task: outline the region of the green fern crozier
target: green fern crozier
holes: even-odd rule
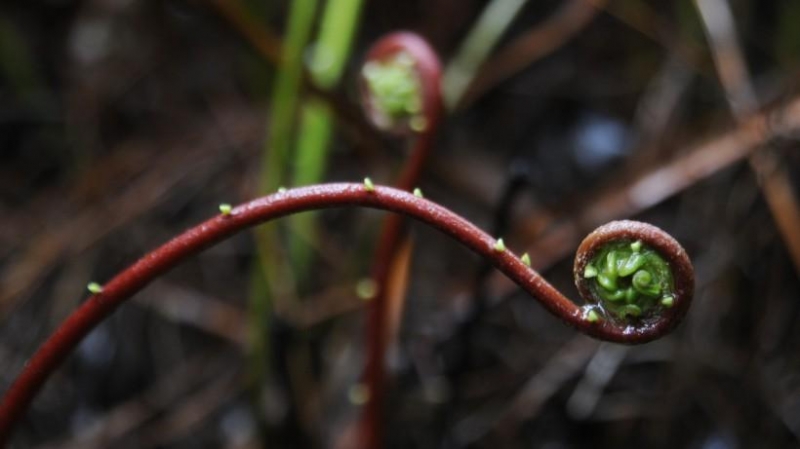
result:
[[[425,119],[422,114],[422,89],[413,58],[405,52],[399,52],[384,61],[370,61],[364,67],[362,73],[370,94],[370,100],[374,114],[374,118],[378,126],[385,128],[391,128],[402,124],[417,132],[421,132],[426,126]]]
[[[607,244],[601,248],[584,268],[583,277],[589,283],[590,289],[598,301],[598,305],[608,314],[621,319],[629,319],[657,313],[658,308],[671,308],[674,302],[674,283],[671,271],[666,261],[654,250],[638,241],[619,241]]]

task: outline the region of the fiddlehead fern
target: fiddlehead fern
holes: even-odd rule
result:
[[[432,131],[436,126],[442,109],[440,89],[441,67],[437,56],[424,39],[411,32],[395,32],[384,37],[375,43],[368,52],[361,73],[361,82],[362,104],[368,116],[374,125],[381,130],[398,134],[421,134]]]
[[[602,226],[587,236],[579,248],[574,267],[575,282],[583,298],[588,302],[587,313],[593,312],[598,319],[608,320],[635,333],[650,326],[660,326],[671,329],[686,312],[693,290],[693,269],[686,253],[672,237],[654,226],[635,221],[617,221]]]
[[[677,325],[688,309],[693,291],[693,270],[685,252],[676,241],[660,229],[639,222],[619,221],[602,227],[588,236],[580,246],[576,258],[575,271],[580,277],[578,286],[586,301],[594,304],[598,301],[587,292],[584,275],[585,269],[608,244],[639,241],[658,252],[672,272],[674,299],[671,307],[658,306],[637,317],[626,315],[621,320],[595,312],[594,317],[583,307],[573,303],[510,250],[496,251],[497,240],[460,216],[437,204],[404,191],[376,185],[369,191],[363,183],[317,185],[293,189],[260,198],[236,207],[188,230],[142,258],[103,285],[103,291],[93,295],[65,320],[40,347],[5,394],[0,405],[0,446],[6,443],[13,428],[45,381],[73,350],[83,337],[124,302],[159,276],[200,251],[249,227],[300,212],[335,207],[354,206],[381,209],[405,215],[436,228],[488,260],[559,318],[583,332],[599,339],[623,343],[642,343],[664,336]]]

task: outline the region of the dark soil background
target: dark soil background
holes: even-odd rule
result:
[[[583,235],[606,220],[631,217],[661,226],[685,246],[695,265],[697,281],[693,309],[674,335],[636,348],[596,342],[569,329],[466,250],[431,229],[415,224],[412,262],[399,342],[391,355],[387,439],[391,448],[678,448],[719,449],[800,447],[800,222],[797,203],[800,168],[797,73],[800,66],[800,8],[796,2],[729,0],[739,35],[737,41],[751,74],[755,108],[743,107],[723,89],[700,17],[692,1],[613,0],[563,43],[448,115],[420,185],[427,195],[496,234],[518,253],[527,249],[544,276],[573,298],[570,257]],[[274,66],[216,2],[197,0],[6,0],[0,7],[0,391],[4,391],[38,345],[86,296],[86,283],[103,281],[173,235],[216,213],[218,204],[254,198],[269,116]],[[382,214],[360,210],[333,210],[322,213],[314,279],[305,286],[301,310],[272,321],[272,376],[261,402],[251,396],[246,365],[248,285],[255,253],[253,236],[245,233],[204,252],[151,285],[90,334],[46,386],[15,433],[13,448],[348,447],[359,410],[348,393],[361,372],[363,315],[353,287],[365,274]],[[334,94],[342,112],[325,180],[390,182],[401,161],[401,143],[367,131],[356,102],[355,73],[369,44],[386,32],[411,28],[429,39],[446,64],[487,2],[478,0],[370,1],[366,3],[349,72]],[[495,50],[498,54],[513,40],[549,23],[569,0],[527,3]],[[262,2],[248,18],[269,34],[283,35],[288,2]],[[766,127],[746,127],[750,114],[769,118]]]

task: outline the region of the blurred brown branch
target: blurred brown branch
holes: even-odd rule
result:
[[[794,97],[786,103],[756,114],[745,120],[736,128],[685,151],[678,152],[681,156],[671,162],[651,168],[638,176],[628,177],[629,181],[622,185],[613,185],[583,199],[573,208],[576,213],[550,217],[549,213],[530,215],[513,234],[519,236],[530,255],[533,267],[543,269],[567,256],[587,232],[605,222],[634,215],[647,209],[727,167],[748,157],[776,138],[791,137],[800,130],[800,98]],[[515,288],[498,273],[492,277],[493,296],[500,298]]]
[[[726,98],[733,113],[739,123],[743,123],[758,110],[758,102],[750,74],[736,35],[736,28],[731,10],[726,0],[694,0],[705,28],[720,82],[726,93]],[[776,153],[768,148],[748,156],[750,166],[757,176],[757,180],[775,221],[777,227],[787,247],[798,274],[800,274],[800,208],[787,170],[781,165]]]

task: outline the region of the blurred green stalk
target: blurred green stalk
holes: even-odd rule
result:
[[[45,85],[39,74],[27,41],[24,36],[10,19],[0,16],[0,77],[5,78],[12,91],[23,101],[32,101],[37,91],[43,89]]]
[[[263,194],[274,192],[287,181],[286,176],[289,164],[289,152],[294,133],[295,118],[298,112],[300,92],[303,79],[303,56],[311,31],[317,7],[317,0],[292,0],[287,31],[282,50],[282,63],[278,69],[272,95],[272,100],[269,117],[270,122],[269,133],[263,153],[259,190]],[[269,357],[269,337],[270,317],[273,312],[271,302],[278,298],[282,301],[291,296],[291,283],[286,281],[286,271],[291,266],[280,257],[279,230],[275,224],[266,224],[256,230],[256,237],[258,260],[252,267],[249,318],[250,342],[250,373],[255,391],[259,392],[267,378],[267,368]]]
[[[447,65],[443,78],[443,91],[445,107],[450,111],[456,106],[478,70],[506,30],[525,4],[527,0],[492,0],[482,13],[471,30],[470,30],[451,63]]]
[[[319,37],[314,46],[309,63],[312,80],[318,87],[326,90],[335,88],[339,83],[350,56],[363,2],[362,0],[328,0],[321,21]],[[332,113],[324,103],[315,99],[310,99],[303,104],[293,174],[293,185],[302,186],[321,182],[325,172],[334,122]],[[292,233],[289,239],[290,254],[299,280],[304,280],[310,263],[311,249],[309,242],[313,242],[315,234],[315,212],[295,216],[290,219]]]

